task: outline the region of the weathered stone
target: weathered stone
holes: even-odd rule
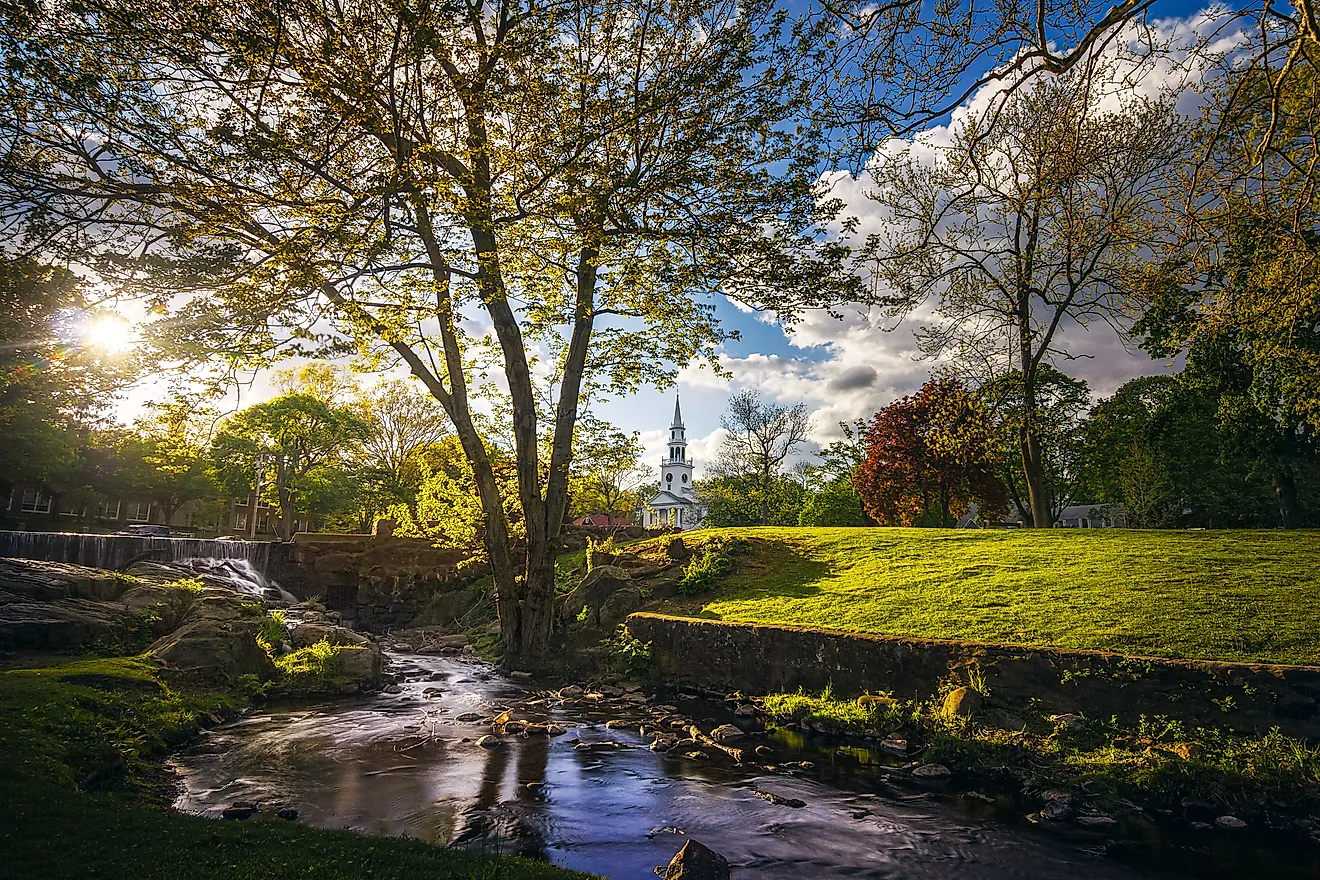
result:
[[[691,556],[691,552],[686,546],[681,537],[675,536],[668,543],[665,550],[667,556],[670,560],[677,561],[682,561],[687,559]]]
[[[479,713],[471,712],[463,713],[455,717],[456,721],[468,723],[482,721],[485,717]]]
[[[751,704],[744,704],[736,707],[733,714],[737,717],[747,718],[756,716],[757,710],[755,706]]]
[[[1104,815],[1084,815],[1077,818],[1077,823],[1085,827],[1100,830],[1111,828],[1117,825],[1117,820],[1110,816]]]
[[[802,808],[806,806],[806,802],[800,799],[782,796],[753,786],[751,790],[755,796],[777,806],[784,806],[792,808]]]
[[[732,725],[725,724],[714,729],[711,733],[711,738],[720,743],[726,743],[734,741],[741,738],[744,734],[740,729]]]
[[[912,776],[922,779],[941,779],[951,777],[951,771],[943,765],[939,764],[927,764],[919,766],[912,770]]]
[[[592,569],[578,586],[565,597],[561,612],[566,619],[575,620],[580,616],[584,608],[588,609],[593,621],[597,625],[602,625],[602,610],[618,590],[628,585],[631,580],[631,575],[626,569],[615,566],[597,566]],[[619,613],[617,602],[612,612]],[[631,605],[632,596],[625,600]],[[638,606],[632,604],[632,611]]]
[[[730,866],[726,859],[695,840],[688,840],[668,864],[664,874],[664,880],[730,880]]]
[[[1215,818],[1215,825],[1221,828],[1232,830],[1242,830],[1248,827],[1246,822],[1232,815],[1225,815]]]
[[[980,710],[984,702],[983,697],[978,691],[970,687],[963,686],[955,689],[946,696],[942,706],[942,713],[945,718],[964,718],[971,717]]]
[[[1084,716],[1073,713],[1067,713],[1050,716],[1050,720],[1058,727],[1075,732],[1083,730],[1086,724]]]
[[[497,748],[502,744],[499,738],[491,734],[487,734],[480,737],[476,740],[476,744],[480,747],[488,749]]]

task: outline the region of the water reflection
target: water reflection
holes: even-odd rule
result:
[[[864,750],[812,753],[810,743],[771,742],[781,760],[808,757],[820,763],[812,778],[738,770],[720,762],[651,752],[637,731],[607,729],[589,712],[571,716],[536,702],[490,667],[471,660],[411,657],[395,658],[395,672],[407,678],[401,694],[377,696],[352,706],[271,713],[222,728],[177,761],[186,784],[177,807],[214,816],[236,799],[295,808],[309,824],[387,835],[408,835],[440,844],[527,855],[616,878],[644,878],[671,857],[688,833],[730,858],[736,877],[786,878],[1098,878],[1221,876],[1222,854],[1177,844],[1161,857],[1142,858],[1140,841],[1118,848],[1122,860],[1106,856],[1105,838],[1069,829],[1066,840],[1002,820],[1002,808],[994,804],[889,787],[878,756]],[[551,711],[569,733],[555,738],[505,735],[497,748],[482,748],[476,740],[491,729],[485,721],[511,707],[519,718]],[[1270,877],[1307,876],[1319,864],[1296,852],[1273,859]],[[807,802],[801,809],[770,803],[753,789]],[[612,750],[577,748],[577,743],[614,742],[626,747]],[[719,712],[708,704],[683,707],[691,711]]]

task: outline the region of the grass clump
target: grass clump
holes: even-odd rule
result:
[[[350,645],[332,645],[324,638],[314,644],[286,653],[273,659],[279,674],[278,686],[283,693],[294,695],[333,692],[343,689],[343,682],[340,667],[343,653],[369,650],[365,647]]]
[[[764,709],[771,718],[781,723],[793,723],[824,726],[834,731],[858,734],[888,733],[902,725],[904,719],[898,702],[888,695],[867,695],[856,700],[837,700],[831,690],[827,688],[820,696],[806,694],[801,688],[793,694],[772,694],[764,699]]]
[[[704,596],[680,596],[661,611],[743,622],[821,627],[841,631],[1110,651],[1134,655],[1259,662],[1320,663],[1320,531],[1144,531],[1115,529],[969,530],[886,528],[764,528],[704,530],[683,535],[686,542],[742,538],[750,543],[733,571],[699,580]]]

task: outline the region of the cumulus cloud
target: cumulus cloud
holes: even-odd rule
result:
[[[921,357],[914,330],[939,319],[928,304],[899,323],[860,306],[842,308],[837,316],[821,311],[808,313],[798,322],[783,328],[787,352],[721,358],[722,365],[734,375],[731,382],[700,370],[684,371],[679,382],[697,387],[758,390],[768,398],[784,404],[805,402],[813,409],[813,440],[824,445],[839,436],[838,423],[868,416],[900,396],[915,392],[938,365]],[[1195,87],[1214,67],[1216,53],[1228,54],[1243,45],[1243,33],[1222,14],[1211,10],[1130,29],[1107,47],[1114,79],[1105,99],[1116,109],[1136,97],[1151,98],[1176,93],[1178,112],[1191,115],[1199,99]],[[1058,340],[1069,356],[1056,358],[1056,366],[1088,381],[1096,398],[1106,396],[1131,377],[1172,370],[1171,364],[1152,360],[1106,324],[1099,323],[1089,327],[1067,326]],[[953,112],[947,124],[929,128],[914,137],[883,144],[880,155],[909,150],[917,158],[931,158],[952,143],[958,126],[992,106],[998,87],[986,87]],[[866,194],[875,187],[866,172],[856,177],[841,171],[827,176],[832,195],[846,202],[845,214],[856,218],[858,239],[886,231],[893,218]]]

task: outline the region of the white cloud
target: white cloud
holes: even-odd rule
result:
[[[842,309],[839,319],[822,311],[807,313],[800,322],[784,330],[789,352],[720,358],[723,366],[733,374],[732,382],[712,375],[709,371],[689,370],[679,375],[682,384],[703,388],[754,389],[782,404],[805,402],[813,409],[813,440],[822,444],[838,438],[837,423],[867,416],[900,396],[913,393],[925,382],[935,364],[920,358],[914,330],[936,318],[928,305],[897,325],[860,306]],[[1135,97],[1154,98],[1170,89],[1178,95],[1177,111],[1190,115],[1200,98],[1194,89],[1214,66],[1216,53],[1230,53],[1242,46],[1242,32],[1221,13],[1204,11],[1184,18],[1153,21],[1145,32],[1132,28],[1105,51],[1118,61],[1119,76],[1108,96],[1116,108]],[[1061,343],[1075,359],[1056,361],[1061,370],[1088,380],[1096,398],[1108,395],[1130,377],[1170,370],[1169,365],[1132,351],[1117,332],[1103,323],[1087,328],[1071,326],[1061,334]],[[885,230],[892,217],[866,194],[874,186],[869,176],[839,172],[828,176],[833,196],[845,200],[845,213],[857,217],[859,239]],[[912,139],[888,142],[880,149],[888,154],[904,148],[929,158],[951,143],[957,126],[992,105],[998,87],[986,87],[953,112],[948,124],[929,128]]]

